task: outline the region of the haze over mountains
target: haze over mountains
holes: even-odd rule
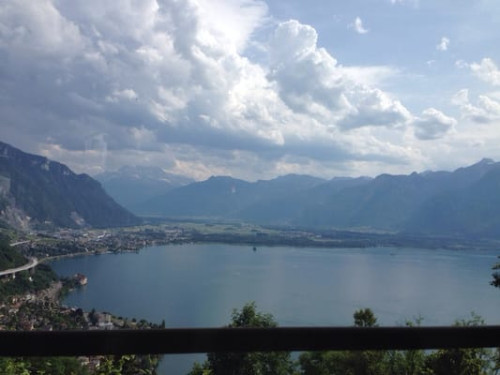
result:
[[[25,228],[38,225],[62,227],[110,227],[134,225],[140,223],[139,219],[119,205],[107,195],[99,183],[89,176],[84,174],[76,174],[63,164],[49,160],[44,157],[25,153],[7,144],[0,142],[0,222],[16,227]]]
[[[116,202],[131,211],[140,211],[140,207],[147,201],[157,196],[164,194],[172,189],[192,183],[193,179],[179,175],[168,173],[158,167],[130,166],[125,166],[116,171],[107,172],[96,175],[95,179],[99,181],[108,194],[112,196]]]
[[[375,178],[336,178],[329,180],[299,175],[289,175],[266,181],[248,182],[228,177],[212,177],[207,180],[172,189],[163,195],[150,199],[134,210],[137,214],[189,219],[210,219],[244,221],[262,224],[291,225],[309,228],[329,228],[399,232],[438,235],[458,235],[500,237],[500,163],[485,159],[476,164],[450,172],[439,171],[435,172],[413,173],[409,175],[381,175]]]
[[[205,181],[194,182],[186,177],[170,174],[159,168],[128,167],[98,176],[111,198],[97,181],[87,175],[77,175],[64,165],[39,156],[27,154],[0,141],[0,220],[20,227],[34,224],[48,224],[64,227],[108,227],[140,224],[139,219],[114,201],[120,202],[137,215],[179,219],[239,221],[270,225],[287,225],[306,228],[398,232],[438,236],[477,236],[500,239],[500,164],[486,158],[473,165],[450,172],[441,171],[394,175],[383,174],[376,177],[336,178],[329,180],[303,175],[288,175],[269,180],[249,182],[225,176],[212,177]]]

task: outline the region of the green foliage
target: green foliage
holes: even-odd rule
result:
[[[30,275],[29,271],[18,272],[15,279],[5,277],[0,284],[0,301],[4,301],[11,296],[20,295],[28,293],[33,293],[48,288],[51,282],[57,280],[57,276],[48,265],[40,264],[36,267],[34,274]],[[25,258],[9,245],[7,238],[3,237],[0,237],[0,270],[13,268],[21,266],[28,262],[26,258]]]
[[[495,374],[499,374],[500,372],[500,348],[498,348],[493,352],[492,357],[492,365],[493,367],[492,372]]]
[[[14,249],[10,247],[9,243],[7,238],[0,236],[0,270],[4,270],[21,266],[27,263],[29,261],[25,257],[20,254]]]
[[[445,375],[481,375],[490,373],[492,358],[491,353],[485,349],[445,349],[427,353],[421,350],[397,351],[349,351],[307,352],[300,355],[299,360],[300,374],[305,375]],[[372,327],[376,325],[376,319],[370,309],[363,309],[354,312],[355,325],[361,327]],[[470,326],[484,324],[481,318],[473,314],[471,319],[458,321],[455,325]],[[415,324],[411,322],[407,322],[408,327]],[[420,325],[420,319],[416,319],[416,324]],[[500,358],[497,351],[497,364]]]
[[[15,279],[8,279],[4,282],[0,282],[0,301],[4,301],[13,296],[26,294],[29,293],[35,293],[49,287],[51,283],[57,280],[57,276],[49,266],[44,264],[39,264],[36,268],[34,274],[30,275],[29,271],[18,272]]]
[[[487,374],[490,366],[491,353],[486,349],[480,348],[460,349],[441,349],[429,355],[426,359],[426,368],[430,374],[437,375],[453,374],[460,375],[480,375]],[[484,321],[477,315],[473,314],[470,320],[460,320],[455,323],[456,326],[473,326],[484,325]]]
[[[79,362],[77,358],[59,357],[51,357],[47,358],[31,358],[27,359],[15,358],[0,358],[0,373],[4,375],[89,375],[88,369]]]
[[[386,361],[387,373],[395,375],[397,374],[412,375],[430,375],[425,370],[425,360],[426,356],[423,350],[409,350],[407,351],[388,351],[385,359]]]
[[[336,374],[340,373],[340,368],[339,364],[343,361],[345,353],[343,352],[337,352],[330,351],[326,352],[306,352],[300,355],[298,361],[300,368],[300,373],[310,375],[323,375]]]
[[[31,375],[27,368],[27,363],[16,359],[8,358],[0,358],[0,373],[6,375]]]
[[[32,291],[38,291],[46,289],[50,286],[51,283],[58,280],[57,274],[55,273],[49,265],[45,264],[38,264],[35,271],[32,277]]]
[[[203,364],[201,364],[197,362],[195,362],[192,369],[191,370],[188,374],[189,375],[212,375],[212,371],[209,367],[207,362],[206,362]]]
[[[232,313],[232,318],[231,323],[227,326],[232,328],[249,327],[276,327],[277,325],[273,318],[272,314],[261,313],[256,311],[256,305],[254,301],[249,303],[245,304],[241,311],[234,309]]]
[[[488,364],[485,349],[448,349],[446,350],[439,350],[436,352],[431,354],[426,358],[425,365],[429,374],[438,375],[447,375],[451,374],[462,375],[480,375],[487,374]]]
[[[76,358],[64,357],[53,357],[51,358],[35,358],[28,360],[28,365],[30,370],[30,374],[43,375],[88,375],[88,371]]]
[[[500,287],[500,272],[497,271],[492,274],[493,279],[490,284],[496,287]],[[496,263],[492,268],[494,270],[500,270],[500,263]]]
[[[327,351],[325,352],[308,352],[301,354],[299,358],[300,374],[309,375],[374,375],[391,374],[396,373],[390,371],[391,368],[387,352],[383,351]]]
[[[245,353],[240,352],[236,353],[211,353],[207,354],[207,360],[202,365],[198,364],[194,365],[190,375],[284,375],[293,373],[293,363],[288,352],[267,352]],[[245,305],[240,311],[234,310],[232,314],[232,319],[228,327],[234,328],[249,327],[276,327],[277,323],[273,319],[272,315],[258,312],[254,302]]]
[[[155,374],[155,368],[158,361],[155,357],[150,356],[122,355],[124,356],[107,357],[102,359],[99,367],[95,374],[96,375],[151,375]]]
[[[372,310],[368,308],[364,308],[366,309],[361,309],[356,311],[353,316],[354,318],[354,325],[357,327],[376,327],[377,325],[377,319],[374,314]]]
[[[498,272],[496,272],[492,274],[493,279],[490,284],[496,287],[500,287],[500,273]]]
[[[27,358],[0,358],[0,374],[5,375],[154,375],[158,359],[154,356],[123,355],[114,357],[112,356],[101,358],[99,367],[94,372],[89,372],[89,369],[76,358],[70,357]]]
[[[393,350],[388,352],[386,360],[387,360],[388,374],[422,375],[426,374],[428,375],[425,369],[425,363],[426,355],[423,350],[418,350],[396,351]],[[412,321],[407,321],[405,326],[411,327],[416,326],[420,326],[423,319],[419,317]]]
[[[446,349],[430,352],[419,350],[397,351],[340,351],[306,352],[301,354],[295,364],[290,359],[289,353],[209,353],[206,361],[202,364],[196,363],[188,375],[252,375],[263,374],[318,375],[442,375],[446,374],[459,375],[484,375],[494,373],[493,363],[500,367],[500,353],[496,352],[496,358],[486,349]],[[271,315],[257,312],[254,303],[248,303],[240,311],[234,309],[231,322],[227,327],[276,327],[277,325]],[[377,318],[371,309],[365,308],[356,311],[353,315],[355,327],[377,327]],[[464,326],[471,326],[484,324],[481,318],[473,314],[471,319],[458,321],[455,325]],[[413,322],[406,322],[407,326],[420,325],[422,319],[418,318]]]
[[[98,318],[94,307],[88,315],[88,318],[91,324],[94,326],[98,324]]]

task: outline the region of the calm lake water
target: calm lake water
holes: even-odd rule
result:
[[[164,320],[169,327],[217,327],[229,323],[232,308],[239,308],[249,301],[256,301],[259,311],[272,313],[281,326],[352,325],[352,314],[357,308],[370,307],[375,313],[381,325],[401,325],[407,320],[422,317],[424,325],[450,325],[457,319],[468,319],[473,311],[478,314],[489,324],[500,324],[500,291],[490,286],[491,268],[500,252],[492,251],[461,251],[383,248],[351,249],[330,249],[275,247],[260,247],[254,252],[250,246],[196,244],[153,247],[146,248],[137,253],[110,254],[57,260],[51,264],[57,273],[67,276],[79,272],[88,276],[88,285],[70,294],[63,302],[68,305],[111,312],[119,316],[148,320],[159,323]],[[159,373],[182,374],[188,370],[193,359],[203,360],[204,356],[166,356]]]

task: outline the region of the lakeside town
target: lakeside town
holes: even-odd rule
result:
[[[22,234],[17,233],[12,241],[17,243],[16,249],[25,257],[35,257],[41,262],[50,260],[55,257],[136,251],[148,246],[193,243],[216,243],[239,244],[254,246],[285,246],[343,248],[362,248],[375,246],[453,249],[497,249],[499,241],[485,239],[438,236],[421,236],[380,232],[349,231],[341,230],[316,230],[288,227],[266,227],[252,224],[230,223],[179,222],[110,229],[59,229],[51,231],[44,230]]]
[[[50,233],[46,232],[23,234],[16,233],[15,241],[5,241],[5,233],[3,233],[2,253],[9,258],[22,254],[17,261],[16,267],[9,267],[0,278],[0,330],[24,331],[41,330],[45,331],[76,330],[150,329],[164,327],[164,322],[158,324],[129,317],[116,316],[109,312],[92,310],[85,311],[78,307],[66,306],[61,303],[64,296],[75,288],[84,288],[88,281],[87,276],[79,273],[67,278],[58,277],[50,267],[49,261],[61,257],[98,254],[123,251],[136,251],[146,246],[184,241],[181,230],[176,229],[159,231],[141,228],[127,233],[130,229],[110,231],[106,230],[72,230],[62,229]],[[85,356],[64,361],[73,361],[72,366],[79,369],[84,373],[98,374],[106,368],[105,373],[111,373],[109,369],[133,371],[140,369],[146,373],[153,373],[160,359],[158,355],[129,356],[125,359],[99,355],[101,356]],[[44,364],[27,365],[28,359],[13,358],[5,361],[12,361],[11,365],[20,370],[32,365],[38,369]],[[18,263],[28,259],[33,265],[29,268]],[[52,365],[61,359],[47,359]]]
[[[458,249],[471,245],[464,242],[448,240],[444,238],[413,238],[393,235],[386,233],[363,233],[331,231],[327,232],[315,232],[297,229],[261,227],[249,224],[177,223],[158,224],[124,228],[83,230],[61,229],[51,232],[45,231],[9,234],[8,241],[2,244],[2,249],[22,256],[15,264],[8,265],[9,270],[23,269],[16,273],[0,276],[0,330],[43,330],[47,331],[72,330],[104,330],[165,328],[165,322],[152,322],[114,315],[110,312],[92,310],[87,312],[78,307],[66,306],[60,302],[66,294],[76,288],[84,288],[88,281],[86,275],[78,273],[66,278],[58,277],[50,267],[50,260],[62,257],[94,255],[132,251],[137,252],[148,246],[166,246],[170,244],[209,243],[228,243],[244,245],[258,251],[260,246],[286,245],[291,242],[298,246],[335,247],[352,247],[416,245],[425,241],[427,246],[436,246]],[[161,357],[157,355],[134,355],[122,357],[113,357],[100,355],[65,359],[82,371],[76,375],[91,374],[132,373],[138,369],[147,374],[154,374]],[[6,359],[21,369],[29,367],[40,369],[43,363],[35,363],[29,358]],[[493,245],[486,242],[475,242],[476,249]],[[22,266],[29,260],[36,266],[28,269]],[[50,359],[51,365],[63,359]],[[7,237],[4,231],[2,237]]]
[[[372,244],[372,240],[368,237],[353,236],[346,233],[339,233],[334,236],[299,230],[285,230],[278,228],[267,228],[246,224],[175,223],[112,229],[62,229],[24,233],[3,233],[10,238],[9,243],[14,245],[15,251],[31,261],[35,260],[32,268],[0,277],[0,286],[4,286],[17,274],[17,284],[23,285],[17,290],[25,293],[20,294],[13,292],[3,295],[0,307],[0,329],[28,330],[39,329],[47,330],[64,329],[113,329],[142,327],[150,324],[144,321],[137,322],[105,313],[85,312],[80,309],[60,305],[60,299],[70,290],[84,286],[87,282],[86,275],[76,274],[71,278],[61,279],[54,274],[49,265],[49,261],[62,257],[66,257],[137,251],[145,247],[152,246],[201,242],[211,242],[249,244],[256,250],[259,245],[285,245],[292,241],[307,246],[367,246]]]

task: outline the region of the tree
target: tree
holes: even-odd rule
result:
[[[298,361],[300,369],[300,374],[309,375],[337,375],[352,374],[348,360],[349,352],[343,351],[325,351],[321,352],[306,352],[300,355]]]
[[[419,375],[424,374],[429,375],[424,371],[426,355],[423,350],[408,350],[404,351],[388,351],[389,361],[388,367],[390,374]],[[414,321],[406,321],[406,327],[420,326],[423,319],[421,317],[417,317]]]
[[[81,364],[77,358],[69,357],[51,357],[47,358],[42,357],[38,358],[23,359],[25,360],[29,366],[30,374],[43,375],[88,375],[89,373],[87,368]]]
[[[0,358],[0,373],[6,375],[30,375],[30,373],[25,362],[21,361],[11,358]]]
[[[491,268],[496,271],[493,274],[492,273],[493,280],[491,281],[491,285],[495,286],[500,288],[500,272],[499,272],[496,270],[500,270],[500,263],[497,263]]]
[[[357,327],[376,327],[377,325],[377,319],[374,314],[372,310],[368,308],[364,308],[356,311],[355,312],[353,316],[354,318],[354,325]]]
[[[500,263],[496,263],[492,268],[495,272],[492,274],[493,280],[492,279],[491,284],[495,287],[500,288],[500,272],[497,270],[500,270]],[[494,359],[495,366],[494,373],[496,374],[500,372],[500,348],[496,348],[496,355]]]
[[[306,352],[299,357],[300,370],[302,375],[334,375],[338,374],[347,375],[380,375],[391,374],[388,370],[388,351],[327,351],[325,352]],[[371,308],[359,309],[353,315],[355,327],[377,327],[377,320]]]
[[[281,352],[225,353],[217,353],[207,353],[207,360],[202,365],[198,364],[194,365],[190,375],[280,375],[291,374],[293,371],[293,363],[288,352]],[[228,326],[230,328],[253,327],[263,327],[268,328],[278,326],[271,314],[266,314],[257,312],[255,303],[251,302],[244,305],[241,310],[233,310],[231,322]]]
[[[158,361],[158,359],[151,355],[122,355],[120,356],[109,356],[102,358],[99,368],[94,375],[151,375],[156,374],[156,368]]]
[[[95,310],[95,308],[94,307],[88,315],[88,318],[90,322],[93,326],[96,326],[98,323],[98,318],[97,314]]]
[[[435,375],[446,375],[450,374],[457,375],[482,375],[488,373],[490,362],[490,354],[487,349],[479,348],[466,349],[462,348],[455,348],[453,349],[441,349],[427,356],[425,363],[428,373]],[[455,326],[472,326],[483,325],[484,321],[478,316],[473,314],[471,320],[463,320],[455,322]]]
[[[386,374],[386,361],[387,351],[350,351],[347,357],[348,358],[348,362],[353,371],[352,373],[358,375],[371,375]],[[377,325],[377,319],[372,310],[367,308],[357,310],[353,315],[355,327],[363,328],[376,327]]]

